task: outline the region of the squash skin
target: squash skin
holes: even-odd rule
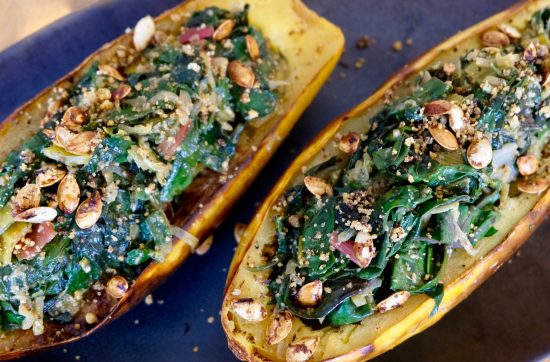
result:
[[[252,182],[290,131],[302,113],[313,99],[336,65],[344,47],[344,38],[340,29],[310,10],[299,0],[277,0],[277,2],[261,0],[190,0],[163,13],[155,19],[157,29],[168,30],[177,28],[171,17],[175,14],[183,15],[210,6],[217,6],[231,10],[242,8],[246,3],[251,5],[249,18],[252,24],[261,29],[268,41],[280,51],[287,60],[290,71],[288,77],[289,81],[279,108],[262,126],[254,130],[247,145],[239,147],[235,156],[230,163],[230,169],[237,169],[230,181],[222,184],[212,180],[220,177],[209,175],[203,176],[186,191],[186,197],[171,222],[201,240],[205,240],[223,220],[232,206]],[[44,335],[33,336],[31,331],[8,331],[0,341],[0,360],[12,359],[75,341],[92,333],[124,313],[137,304],[176,270],[194,250],[186,241],[180,240],[173,244],[173,249],[162,263],[151,262],[139,276],[124,297],[117,301],[103,294],[92,311],[98,315],[99,322],[91,327],[83,320],[89,306],[85,305],[76,317],[77,329],[73,323],[65,325],[46,322]],[[132,34],[126,34],[105,45],[82,62],[78,67],[23,105],[0,124],[0,137],[6,142],[0,146],[0,157],[4,157],[12,149],[16,147],[38,130],[40,121],[46,110],[45,104],[54,87],[70,87],[73,79],[79,79],[94,60],[104,61],[113,54],[117,45],[131,43]],[[316,63],[310,63],[311,56],[316,54]],[[256,152],[250,149],[250,145],[257,146]],[[197,184],[206,185],[200,188]]]
[[[229,347],[240,360],[257,361],[284,361],[286,346],[292,339],[309,335],[319,335],[321,340],[310,361],[364,361],[375,357],[393,348],[402,342],[434,324],[456,305],[466,298],[516,252],[525,241],[550,213],[550,190],[546,192],[535,201],[529,201],[531,208],[503,237],[501,241],[478,260],[473,258],[470,265],[445,283],[445,294],[438,311],[434,316],[429,317],[434,305],[433,299],[416,297],[406,312],[399,309],[377,317],[375,322],[360,323],[357,327],[341,328],[326,327],[315,331],[303,324],[299,318],[293,317],[293,328],[289,336],[278,346],[268,346],[262,338],[266,323],[256,326],[239,321],[230,309],[230,301],[236,297],[232,291],[240,288],[254,291],[254,286],[248,287],[252,283],[261,284],[244,269],[247,261],[258,262],[251,247],[254,241],[262,245],[262,236],[270,235],[265,224],[270,223],[271,209],[287,188],[293,184],[304,166],[314,164],[313,160],[328,146],[338,132],[355,130],[347,121],[357,117],[366,120],[364,114],[376,106],[388,91],[398,89],[400,84],[444,55],[453,53],[455,47],[477,38],[482,32],[511,19],[520,23],[531,16],[536,10],[550,5],[550,0],[524,1],[448,39],[398,72],[366,100],[350,111],[335,119],[307,146],[281,178],[264,201],[241,238],[229,270],[222,310],[221,319],[228,341]],[[364,324],[382,329],[364,338],[360,333]],[[263,303],[270,300],[264,295],[257,295],[244,291],[239,296],[257,298]],[[351,340],[355,331],[356,335],[353,345],[348,346],[341,340]],[[258,339],[246,338],[252,335]]]

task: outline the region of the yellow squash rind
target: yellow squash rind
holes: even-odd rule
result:
[[[344,39],[341,30],[310,10],[299,0],[190,0],[160,15],[155,21],[157,30],[177,31],[188,14],[209,6],[217,6],[230,10],[242,9],[245,4],[250,4],[249,19],[254,26],[260,29],[271,45],[282,53],[288,65],[287,84],[277,112],[264,121],[259,128],[250,127],[245,133],[246,140],[239,143],[236,155],[231,162],[229,168],[235,171],[229,181],[221,184],[217,175],[203,175],[191,185],[181,209],[177,211],[172,223],[180,227],[198,239],[203,240],[219,225],[230,208],[262,169],[331,73],[343,51]],[[152,263],[145,269],[122,299],[116,300],[106,295],[98,300],[97,304],[84,306],[76,317],[79,329],[72,324],[64,325],[45,323],[45,334],[36,337],[29,331],[6,332],[0,340],[0,359],[9,359],[76,340],[91,333],[125,312],[144,298],[155,287],[164,281],[192,252],[192,247],[184,240],[178,240],[163,263]],[[73,71],[18,109],[0,125],[0,137],[4,141],[0,147],[0,158],[5,158],[8,152],[20,145],[39,129],[40,121],[46,112],[48,99],[53,93],[53,87],[69,88],[74,79],[79,79],[93,61],[106,62],[115,53],[117,45],[131,45],[132,34],[126,34],[106,45],[89,57]],[[91,325],[85,323],[85,315],[89,312],[98,315],[98,323]]]
[[[259,209],[241,238],[229,270],[221,316],[221,321],[227,337],[229,346],[239,359],[251,361],[285,361],[285,350],[293,340],[310,336],[319,336],[320,342],[310,361],[360,361],[374,358],[435,323],[450,310],[469,295],[514,253],[550,213],[550,190],[542,195],[531,195],[523,194],[507,202],[501,209],[503,216],[496,225],[499,232],[491,237],[484,239],[477,256],[473,257],[461,250],[454,253],[442,278],[445,288],[444,298],[436,315],[429,317],[435,302],[425,295],[413,295],[403,307],[381,314],[376,314],[357,324],[338,327],[328,327],[313,330],[295,316],[292,321],[292,330],[284,340],[274,346],[266,344],[265,333],[269,318],[259,323],[247,323],[232,312],[230,304],[234,298],[253,298],[266,306],[271,315],[272,307],[265,283],[268,272],[254,273],[247,270],[246,264],[256,265],[263,262],[259,249],[269,240],[273,240],[275,233],[272,220],[274,204],[288,187],[303,180],[302,169],[334,155],[337,133],[345,134],[351,131],[364,132],[368,129],[368,120],[384,106],[382,101],[389,90],[397,94],[403,91],[402,83],[413,77],[421,70],[439,61],[443,63],[451,60],[468,49],[480,46],[479,35],[504,23],[522,28],[535,11],[550,4],[549,0],[539,0],[520,3],[460,33],[444,42],[393,76],[371,96],[352,110],[331,122],[297,158],[278,182]]]

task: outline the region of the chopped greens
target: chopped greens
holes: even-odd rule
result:
[[[174,29],[182,29],[180,33],[169,34],[158,30],[146,46],[121,46],[108,64],[93,63],[73,88],[57,92],[49,102],[40,131],[7,157],[0,168],[0,330],[31,329],[35,335],[43,334],[43,320],[70,323],[88,294],[106,293],[115,300],[121,296],[150,260],[162,262],[172,246],[171,211],[198,174],[204,171],[226,174],[244,128],[250,121],[270,115],[275,111],[280,95],[269,87],[270,82],[283,75],[285,61],[279,53],[269,48],[261,33],[248,23],[248,6],[241,11],[231,12],[214,7],[196,12]]]
[[[438,63],[419,73],[408,94],[387,99],[385,108],[371,118],[371,130],[361,135],[354,132],[338,136],[339,154],[305,171],[303,181],[288,190],[276,208],[276,254],[262,266],[250,271],[270,271],[269,286],[277,310],[288,310],[300,318],[334,326],[356,323],[375,313],[382,313],[403,304],[411,294],[425,294],[434,299],[435,305],[432,314],[436,313],[443,298],[444,288],[442,276],[448,261],[460,249],[475,256],[483,238],[496,234],[495,221],[499,218],[498,205],[519,192],[541,193],[550,183],[544,167],[537,168],[537,160],[548,140],[550,116],[550,89],[546,81],[548,66],[545,56],[549,53],[548,8],[535,15],[520,39],[511,39],[507,44],[471,50],[456,61],[444,64]],[[317,285],[319,291],[314,303],[303,295]]]

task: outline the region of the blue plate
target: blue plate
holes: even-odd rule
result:
[[[308,5],[344,29],[348,45],[342,62],[273,159],[214,235],[214,245],[205,256],[193,256],[163,285],[154,292],[154,304],[149,306],[142,303],[127,314],[90,337],[64,347],[29,357],[23,361],[93,361],[235,361],[227,347],[224,335],[219,323],[219,311],[226,274],[235,246],[233,227],[236,222],[248,222],[260,202],[300,149],[331,119],[363,100],[379,85],[408,62],[446,38],[511,5],[513,0],[486,1],[472,0],[429,0],[412,2],[405,0],[348,0],[344,1],[308,0]],[[550,348],[550,251],[549,243],[550,223],[546,222],[526,244],[520,256],[515,258],[469,298],[435,326],[383,356],[380,360],[395,361],[484,361],[489,360],[508,361],[529,360],[543,357]],[[0,119],[4,118],[18,106],[76,66],[90,53],[122,33],[145,14],[155,15],[177,4],[178,0],[118,0],[107,2],[69,16],[0,53]],[[356,39],[365,34],[376,40],[368,50],[357,50],[354,45]],[[401,52],[392,51],[391,43],[402,39],[404,46]],[[359,57],[366,60],[362,69],[355,69],[354,64]],[[414,45],[405,45],[406,38],[411,38]]]

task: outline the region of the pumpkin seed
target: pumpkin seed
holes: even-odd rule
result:
[[[247,51],[249,55],[253,60],[257,59],[260,55],[260,50],[258,45],[254,37],[250,35],[246,35],[245,39]]]
[[[217,41],[222,40],[228,37],[231,33],[234,27],[235,23],[235,21],[231,19],[230,19],[223,21],[214,32],[212,36],[213,39]]]
[[[492,160],[492,148],[490,143],[488,139],[483,136],[482,138],[474,139],[471,143],[467,150],[467,158],[469,163],[473,168],[480,169],[484,168],[490,164]]]
[[[299,290],[297,294],[297,299],[299,303],[306,307],[312,307],[316,305],[321,301],[322,297],[323,288],[321,280],[316,280],[302,286]]]
[[[72,106],[67,109],[64,113],[61,121],[61,125],[72,131],[78,131],[82,124],[86,123],[86,114],[83,110],[76,106]]]
[[[464,119],[464,113],[460,107],[456,105],[453,104],[453,105],[450,110],[448,115],[450,128],[455,132],[459,132],[460,131],[464,128],[465,124]]]
[[[126,84],[120,84],[117,88],[112,94],[114,101],[123,99],[130,93],[132,89],[130,85]]]
[[[41,193],[39,186],[35,184],[27,184],[20,189],[15,196],[14,201],[13,210],[14,214],[18,214],[25,210],[32,209],[38,207],[40,203]]]
[[[537,172],[538,166],[538,162],[537,158],[533,155],[528,154],[528,155],[521,156],[517,158],[516,162],[519,172],[524,176],[528,176],[533,174]]]
[[[53,140],[54,145],[65,149],[67,143],[74,138],[76,134],[71,131],[66,127],[62,126],[57,126],[55,129],[55,136]]]
[[[227,71],[230,79],[238,85],[244,88],[252,88],[255,81],[255,77],[254,73],[251,68],[238,61],[234,60],[229,63]]]
[[[320,338],[317,336],[306,336],[298,339],[289,344],[286,353],[286,362],[304,362],[310,359],[316,350],[319,344]]]
[[[517,186],[519,190],[525,193],[532,194],[539,194],[546,190],[550,185],[550,179],[546,178],[538,178],[534,179],[523,179],[517,182]]]
[[[102,202],[100,193],[96,191],[79,205],[76,211],[75,220],[76,224],[82,229],[87,229],[93,226],[99,219],[101,215],[102,209]]]
[[[410,292],[406,291],[400,291],[391,295],[377,304],[376,309],[377,312],[382,313],[401,307],[410,297]]]
[[[500,46],[506,46],[510,44],[510,40],[508,36],[502,32],[497,30],[491,30],[484,32],[481,36],[481,41],[484,45],[489,46],[497,47]]]
[[[133,39],[133,43],[136,50],[140,51],[146,48],[154,35],[155,31],[155,24],[153,19],[151,16],[147,16],[140,19],[137,23],[134,30]]]
[[[101,64],[100,66],[99,64],[99,70],[105,74],[115,79],[120,81],[124,81],[125,77],[115,68],[109,65],[105,64]]]
[[[237,242],[238,243],[239,243],[247,227],[247,225],[242,223],[236,223],[234,227],[234,237]]]
[[[260,303],[251,298],[241,298],[232,301],[231,304],[232,308],[238,316],[247,321],[252,322],[258,322],[263,320],[267,317],[267,312],[264,306]]]
[[[326,193],[326,194],[331,195],[333,194],[332,186],[320,178],[312,176],[306,176],[304,179],[304,183],[307,189],[314,195],[319,197]]]
[[[58,205],[61,210],[66,214],[71,214],[75,211],[78,206],[79,201],[80,197],[80,189],[76,179],[74,175],[69,172],[63,179],[60,183],[58,187],[57,194]]]
[[[97,133],[93,131],[88,131],[77,134],[66,143],[64,148],[69,152],[78,155],[84,155],[91,154],[93,151],[101,141],[101,136]]]
[[[497,26],[499,30],[511,38],[517,39],[521,38],[522,34],[521,33],[518,29],[511,25],[510,24],[502,23]]]
[[[435,100],[424,105],[424,113],[429,116],[437,116],[447,114],[451,109],[453,105],[452,103],[446,100]]]
[[[211,235],[203,241],[195,250],[195,253],[199,255],[205,255],[209,250],[213,242],[213,235]]]
[[[60,181],[66,175],[66,171],[52,164],[47,164],[34,173],[35,181],[38,187],[48,187],[53,185]]]
[[[440,125],[429,125],[428,129],[430,133],[436,142],[444,148],[448,150],[457,150],[459,146],[458,142],[454,134],[450,131]]]
[[[267,328],[266,335],[266,341],[269,345],[273,345],[278,343],[287,337],[290,332],[292,328],[292,314],[285,310],[283,311],[272,315],[271,320]]]
[[[354,132],[349,132],[349,133],[341,137],[338,146],[341,151],[348,154],[353,153],[359,148],[360,141],[360,136],[358,133]]]
[[[32,208],[24,211],[14,216],[14,220],[16,221],[32,223],[40,223],[54,220],[57,215],[57,211],[50,207],[43,207],[39,206],[39,207]]]
[[[118,275],[113,277],[107,282],[106,291],[110,296],[116,299],[120,299],[125,295],[128,290],[129,286],[128,281],[123,277]]]

